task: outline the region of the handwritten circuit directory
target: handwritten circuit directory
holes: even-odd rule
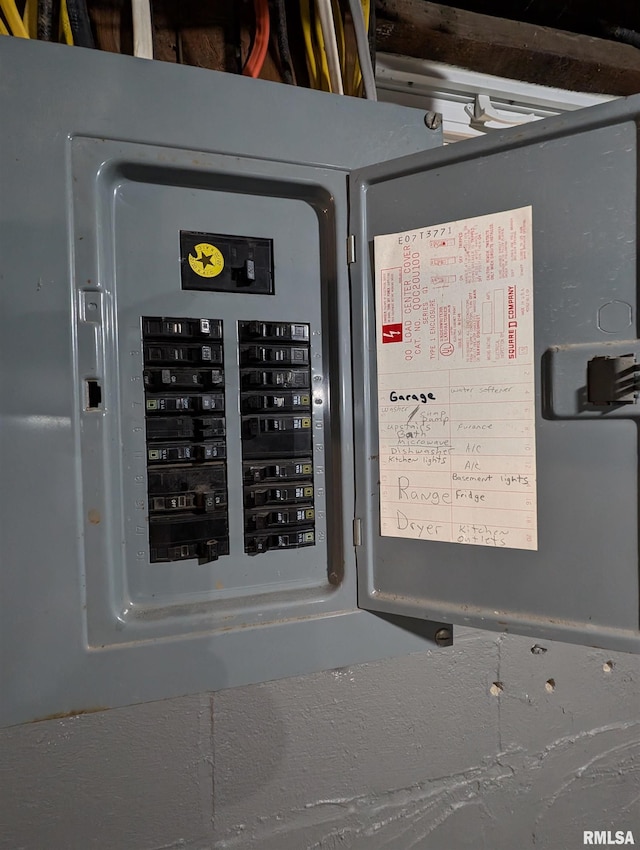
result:
[[[532,210],[528,207],[375,238],[376,298],[381,535],[519,549],[537,549],[534,339],[533,331]]]

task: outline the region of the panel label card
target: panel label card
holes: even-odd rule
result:
[[[534,333],[533,325],[532,210],[528,207],[375,238],[376,303],[381,535],[519,549],[537,550]]]

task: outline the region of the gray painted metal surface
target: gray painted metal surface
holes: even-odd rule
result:
[[[357,513],[362,519],[363,546],[357,551],[361,606],[410,616],[449,619],[453,622],[626,650],[639,650],[638,513],[638,404],[596,410],[584,402],[588,359],[611,353],[637,353],[637,127],[640,99],[630,98],[469,142],[360,170],[351,179],[351,223],[359,247],[357,264],[352,267],[353,303],[364,312],[364,321],[354,323],[355,373],[355,415],[356,432],[364,436],[357,444]],[[533,208],[533,257],[535,321],[539,551],[532,552],[380,537],[378,520],[377,427],[374,306],[370,258],[373,236],[528,206]]]
[[[345,232],[344,175],[337,171],[158,147],[75,137],[70,148],[74,203],[73,230],[76,287],[86,300],[98,300],[99,310],[77,312],[75,386],[82,387],[84,375],[96,376],[103,385],[104,415],[78,407],[82,480],[82,517],[101,518],[88,524],[84,544],[89,644],[94,646],[209,629],[321,614],[348,606],[354,590],[338,580],[345,569],[354,575],[351,542],[352,495],[340,479],[340,446],[350,446],[350,408],[341,411],[336,398],[350,395],[348,348],[331,345],[332,332],[347,308],[341,233]],[[194,560],[149,563],[146,518],[146,469],[140,315],[179,316],[186,314],[223,320],[225,353],[227,472],[231,554],[205,566]],[[307,549],[266,553],[255,558],[244,554],[237,322],[253,319],[311,323],[312,386],[319,403],[312,406],[315,471],[316,545]],[[182,291],[176,259],[177,235],[182,230],[262,236],[274,240],[275,296]]]
[[[640,657],[563,644],[461,628],[451,651],[436,650],[273,682],[0,730],[0,807],[3,813],[0,840],[1,850],[58,850],[429,850],[577,850],[583,847],[583,830],[633,830],[636,847],[640,840],[637,798],[640,791]]]
[[[4,850],[55,848],[106,850],[414,850],[553,850],[583,847],[583,829],[632,829],[639,843],[640,739],[638,718],[640,657],[462,628],[451,651],[434,650],[289,679],[0,729],[0,847]],[[55,635],[52,629],[37,629],[36,614],[61,605],[64,618],[78,620],[73,598],[64,609],[68,574],[76,570],[48,556],[65,511],[56,496],[39,494],[45,479],[66,480],[71,450],[70,423],[49,418],[14,448],[33,451],[45,470],[16,463],[12,469],[28,479],[17,494],[33,507],[33,523],[15,512],[30,544],[36,536],[43,564],[36,569],[16,546],[7,552],[7,526],[3,526],[0,692],[26,680],[34,658]],[[181,119],[196,111],[174,97],[194,90],[196,79],[210,93],[220,76],[207,72],[45,45],[23,46],[0,38],[1,86],[19,87],[35,61],[51,71],[58,62],[70,66],[50,83],[45,72],[27,98],[33,112],[24,121],[64,108],[61,92],[76,92],[104,137],[119,120],[122,106],[136,129],[134,141],[187,146],[184,123],[171,124],[158,109],[147,114],[149,136],[137,111],[139,89],[128,91],[133,67],[146,81],[142,87],[162,107],[164,92]],[[193,667],[208,663],[206,673],[171,669],[171,683],[160,655],[151,650],[136,668],[117,647],[100,667],[124,701],[133,675],[159,684],[155,691],[189,689],[196,679],[212,678],[211,665],[221,665],[224,637],[209,638],[210,657],[189,639],[182,660]],[[228,85],[247,99],[257,90],[253,114],[265,124],[262,137],[244,134],[242,153],[258,158],[261,140],[277,156],[281,131],[267,120],[272,107],[292,136],[307,93],[288,91],[287,102],[265,98],[273,87],[230,78]],[[62,643],[47,654],[53,670],[36,669],[31,706],[45,698],[63,703],[82,665],[82,652]],[[66,256],[55,255],[55,276],[46,275],[47,260],[32,243],[19,286],[31,285],[51,307],[68,317],[51,288],[68,290]],[[387,141],[418,149],[422,143],[421,127],[406,128],[411,113],[396,111],[383,140],[366,133],[357,141],[368,162],[385,156]],[[349,635],[335,627],[312,632],[318,643],[314,664],[345,656],[348,650],[332,641]],[[6,171],[0,171],[2,228],[37,205],[37,192],[16,206],[11,219],[5,203]],[[56,205],[42,197],[42,230],[65,240]],[[233,152],[233,132],[212,119],[204,118],[203,135],[219,138],[222,152]],[[307,646],[296,660],[296,629],[285,632],[290,639],[281,666],[308,668]],[[59,461],[36,449],[57,426],[63,432]],[[403,651],[397,629],[388,629],[369,650]],[[327,164],[326,139],[309,137],[305,147],[314,163]],[[50,372],[42,379],[34,361],[30,382],[51,406]],[[20,161],[21,138],[10,142],[3,134],[2,151]],[[346,156],[350,136],[346,120],[333,128]],[[28,163],[14,164],[23,186],[29,185]],[[100,78],[99,103],[93,107],[87,93]],[[355,105],[336,97],[344,119]],[[260,653],[259,640],[242,644],[243,651]],[[304,126],[314,128],[314,110],[304,113]],[[62,322],[49,339],[67,336]],[[29,579],[15,595],[20,571]],[[327,103],[329,95],[313,95],[313,103]],[[367,614],[344,616],[357,625]],[[3,454],[3,481],[11,480]],[[240,648],[233,631],[227,645]],[[24,419],[24,432],[39,423]],[[46,343],[44,320],[37,334]],[[263,643],[271,631],[257,631]]]
[[[423,113],[92,51],[4,38],[0,44],[2,304],[2,465],[3,469],[1,634],[2,674],[1,723],[13,724],[54,714],[104,708],[291,675],[421,649],[438,628],[358,611],[352,525],[354,507],[348,281],[346,259],[348,170],[437,145],[441,135],[426,130]],[[209,566],[147,564],[145,518],[136,513],[136,476],[143,476],[140,315],[201,316],[225,320],[232,555]],[[326,539],[311,551],[249,558],[242,552],[236,320],[257,318],[310,321],[315,332],[313,354],[325,401],[315,412],[316,450],[327,479],[318,530]],[[238,297],[181,291],[175,241],[180,228],[274,237],[277,275],[275,296]],[[102,411],[85,410],[84,379],[99,378],[105,394]]]
[[[3,386],[3,469],[11,487],[3,504],[2,646],[4,678],[2,723],[11,724],[52,714],[109,707],[286,676],[420,649],[445,620],[630,649],[638,644],[636,412],[595,422],[577,403],[575,345],[597,346],[605,304],[628,304],[635,324],[635,106],[616,104],[444,151],[420,153],[440,140],[425,129],[422,114],[181,68],[8,39],[1,44],[3,118],[11,130],[2,143],[3,360],[12,364]],[[234,324],[237,318],[255,318],[230,298],[188,292],[189,310],[177,298],[166,238],[185,215],[194,227],[206,219],[264,233],[266,218],[281,242],[290,239],[280,304],[302,321],[309,309],[321,337],[316,346],[329,412],[315,418],[326,434],[327,550],[261,562],[237,552],[220,571],[151,571],[135,561],[137,524],[131,515],[140,419],[123,412],[136,396],[133,329],[139,314],[203,314]],[[372,307],[367,245],[375,234],[530,204],[534,207],[537,352],[540,360],[538,442],[541,548],[536,554],[382,540],[376,534],[375,412],[368,397],[376,374],[370,355]],[[352,421],[346,237],[348,171],[365,166],[352,180],[352,231],[358,235],[353,284],[356,419]],[[82,380],[90,372],[105,381],[105,414],[83,412]],[[355,609],[356,576],[351,524],[356,493],[363,535],[359,556],[360,603],[380,616]],[[632,333],[615,306],[606,318],[606,341],[627,343]],[[35,79],[37,126],[23,105]],[[86,321],[86,295],[97,298],[99,322]],[[240,459],[238,431],[230,436],[231,465]],[[310,295],[296,288],[304,257]],[[208,85],[206,118],[193,93]],[[274,300],[260,317],[279,318],[282,307]],[[356,432],[357,482],[353,490],[353,428]],[[345,570],[337,586],[327,581],[327,572]],[[239,511],[241,491],[233,482],[229,493]],[[411,153],[416,155],[387,165],[374,163]],[[60,101],[59,91],[74,91],[74,98]]]

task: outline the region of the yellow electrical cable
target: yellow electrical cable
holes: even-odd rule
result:
[[[11,31],[14,36],[28,39],[29,35],[19,14],[14,0],[0,0],[0,6]]]
[[[26,0],[23,13],[22,20],[29,37],[34,39],[37,38],[37,0]]]
[[[311,86],[318,89],[318,71],[313,46],[311,28],[311,19],[310,0],[300,0],[300,8],[301,20],[305,45],[305,52],[307,65]]]
[[[68,45],[72,45],[74,44],[72,31],[69,18],[67,4],[66,0],[61,0],[60,15],[60,27],[64,41]]]
[[[9,32],[2,19],[1,17],[0,19],[0,35],[9,35]]]
[[[332,92],[330,78],[323,33],[319,16],[315,14],[315,45],[317,49],[316,58],[319,71],[319,80],[321,89],[328,92]]]

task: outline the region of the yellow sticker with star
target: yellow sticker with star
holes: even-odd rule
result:
[[[189,252],[188,261],[191,268],[199,277],[210,278],[215,277],[221,273],[224,267],[224,258],[220,250],[210,243],[202,242],[195,245],[192,252]]]

